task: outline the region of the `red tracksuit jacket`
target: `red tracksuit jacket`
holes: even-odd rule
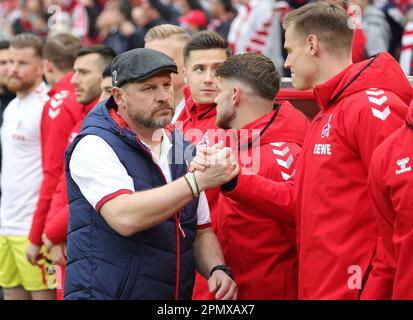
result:
[[[47,216],[44,228],[44,232],[49,240],[54,244],[58,244],[66,241],[67,237],[67,233],[69,213],[68,201],[66,183],[66,175],[63,169],[60,179],[53,196]],[[63,300],[64,296],[64,286],[66,265],[60,266],[60,279],[58,279],[60,285],[57,289],[57,300]],[[68,145],[72,142],[74,138],[80,131],[82,120],[73,129],[69,137]],[[57,278],[59,274],[55,274]]]
[[[272,215],[279,220],[286,223],[297,223],[297,236],[299,252],[299,299],[358,299],[360,292],[360,283],[362,287],[368,275],[377,242],[377,232],[370,202],[367,192],[367,178],[371,155],[376,146],[401,125],[407,111],[407,105],[412,98],[412,89],[410,85],[397,62],[386,52],[357,64],[351,65],[343,71],[323,84],[316,86],[314,92],[321,110],[310,126],[297,164],[295,181],[284,183],[274,182],[259,176],[251,176],[239,175],[237,187],[227,194],[232,198],[243,204]]]
[[[46,221],[44,228],[44,232],[49,240],[54,244],[58,244],[66,241],[69,215],[69,210],[67,192],[65,170],[61,174],[59,182],[53,195]],[[82,115],[82,120],[79,121],[72,130],[66,143],[67,147],[79,133],[84,118],[94,105],[96,104],[97,100],[94,101],[84,108],[84,112]],[[57,290],[57,296],[59,300],[63,300],[65,272],[65,266],[61,266],[61,288]]]
[[[214,216],[215,231],[224,253],[226,263],[231,267],[238,286],[238,299],[297,299],[297,257],[294,226],[286,226],[265,214],[247,208],[219,193]],[[237,141],[240,146],[238,153],[240,165],[250,173],[255,173],[276,181],[287,181],[294,175],[296,160],[300,151],[308,125],[308,119],[298,111],[287,101],[278,101],[278,109],[258,119],[236,132]],[[209,293],[207,282],[201,277],[197,276],[194,289],[193,298],[197,300],[205,300],[214,299],[214,295]],[[262,133],[259,145],[251,144],[255,139],[254,133]]]
[[[218,238],[223,250],[226,262],[231,268],[238,286],[238,299],[297,299],[297,288],[298,258],[296,248],[296,239],[294,226],[283,224],[269,216],[248,208],[232,200],[221,193],[218,202]],[[246,168],[262,176],[272,180],[281,182],[289,180],[295,171],[295,167],[304,139],[308,125],[308,119],[292,107],[289,102],[282,101],[277,116],[273,119],[275,111],[260,118],[243,128],[249,130],[258,129],[263,132],[258,147],[241,148],[240,157],[242,167]],[[273,120],[272,124],[265,130],[265,126]],[[254,167],[254,162],[259,164],[259,169]],[[250,160],[247,164],[243,158]]]
[[[31,242],[38,245],[42,244],[41,236],[43,232],[45,222],[50,206],[51,201],[62,172],[64,164],[64,154],[70,134],[73,128],[78,122],[84,118],[84,114],[88,112],[96,103],[97,99],[87,105],[79,104],[76,99],[75,94],[68,94],[59,104],[59,109],[53,108],[53,98],[51,99],[49,111],[54,111],[55,117],[51,124],[48,116],[50,112],[43,112],[42,123],[47,130],[48,134],[47,138],[42,139],[43,175],[43,179],[36,209],[33,218],[31,230],[29,236]],[[69,81],[70,77],[65,80]]]
[[[71,105],[72,99],[76,100],[74,86],[70,82],[74,72],[69,72],[59,81],[52,87],[48,93],[50,99],[45,105],[43,109],[40,128],[41,132],[41,141],[42,151],[43,151],[46,146],[47,141],[50,133],[51,124],[59,117],[62,106],[67,104]],[[42,159],[44,163],[44,152],[42,153],[43,158]]]
[[[412,270],[413,260],[413,174],[412,166],[413,158],[413,104],[411,104],[405,124],[382,143],[374,152],[370,167],[368,188],[379,231],[379,243],[376,256],[372,263],[373,267],[362,296],[363,299],[413,299],[413,274]]]
[[[47,237],[52,243],[57,244],[66,241],[67,235],[68,217],[69,211],[67,194],[66,181],[66,176],[65,172],[62,172],[61,176],[52,200],[49,212],[47,218],[45,226],[44,231]],[[66,145],[68,146],[79,133],[80,131],[83,120],[81,120],[75,126],[72,130],[70,136]]]
[[[68,135],[73,125],[68,122],[64,115],[64,109],[76,108],[78,104],[76,99],[74,87],[70,82],[73,72],[69,72],[59,81],[55,84],[49,92],[50,100],[45,104],[42,115],[41,122],[41,139],[43,178],[36,209],[34,213],[32,225],[29,237],[31,242],[38,245],[42,244],[41,236],[46,216],[49,209],[51,199],[62,171],[63,157]],[[59,130],[51,129],[55,126],[59,126]]]

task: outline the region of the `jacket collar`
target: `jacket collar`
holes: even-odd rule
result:
[[[65,75],[57,82],[53,85],[53,87],[49,90],[48,95],[51,97],[55,95],[57,93],[64,90],[70,91],[72,92],[74,88],[70,81],[74,73],[72,70],[71,72],[69,72]]]
[[[216,115],[216,105],[215,103],[207,104],[202,104],[194,102],[192,95],[191,95],[189,86],[184,87],[184,96],[186,104],[185,107],[185,111],[187,115],[188,118],[196,120],[200,120],[209,118],[217,116]]]
[[[275,104],[273,111],[268,113],[249,123],[242,128],[236,131],[236,135],[238,139],[238,147],[242,150],[250,148],[259,138],[261,146],[266,139],[262,139],[262,138],[268,130],[272,130],[268,128],[270,128],[274,122],[279,112],[281,107],[279,104]]]
[[[411,86],[399,65],[388,53],[383,52],[379,54],[361,62],[349,66],[341,72],[329,80],[322,84],[315,86],[314,93],[321,110],[325,111],[338,102],[346,97],[364,90],[375,88],[391,91],[398,95],[408,105],[413,96]]]
[[[83,110],[82,115],[84,119],[90,111],[97,105],[99,101],[99,97],[91,101],[89,104],[83,105],[82,112]]]

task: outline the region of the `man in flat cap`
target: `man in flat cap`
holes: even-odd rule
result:
[[[216,299],[237,299],[237,289],[230,270],[226,265],[218,242],[210,227],[209,209],[203,190],[221,185],[236,175],[238,170],[230,151],[221,145],[217,156],[224,165],[212,165],[210,169],[204,172],[187,173],[187,156],[191,154],[191,147],[183,138],[180,132],[168,126],[174,114],[174,94],[171,82],[171,73],[177,73],[176,64],[165,54],[149,49],[135,49],[116,56],[111,65],[113,88],[111,97],[97,105],[85,119],[80,133],[66,151],[66,168],[70,213],[67,246],[68,258],[64,299],[191,299],[195,268],[208,279],[210,291],[215,293]]]

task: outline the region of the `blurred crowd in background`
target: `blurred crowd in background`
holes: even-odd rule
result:
[[[217,32],[229,41],[234,53],[255,52],[264,54],[271,58],[279,70],[287,77],[289,72],[283,69],[283,63],[286,55],[283,49],[283,32],[281,26],[282,19],[287,12],[311,1],[305,0],[133,0],[1,0],[0,5],[0,38],[6,39],[23,32],[32,32],[45,38],[60,32],[69,32],[81,39],[84,46],[102,43],[112,48],[118,54],[134,48],[143,47],[145,33],[151,28],[157,25],[167,23],[179,25],[192,34],[202,30],[212,30]],[[356,36],[354,41],[353,56],[354,63],[382,51],[388,51],[400,62],[406,74],[411,74],[413,43],[413,0],[408,0],[327,0],[342,3],[355,18]]]

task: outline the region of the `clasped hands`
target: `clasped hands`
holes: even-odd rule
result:
[[[223,141],[221,141],[213,146],[207,147],[205,143],[201,143],[197,145],[197,150],[196,155],[190,164],[189,168],[189,172],[194,172],[201,190],[218,187],[226,183],[235,177],[239,172],[239,166],[233,154],[231,149],[225,146]]]

